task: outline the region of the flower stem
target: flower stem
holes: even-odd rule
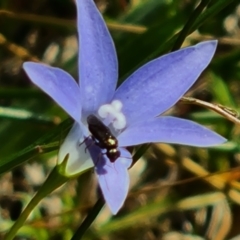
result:
[[[104,200],[102,195],[101,195],[98,200],[93,207],[90,212],[81,224],[80,226],[75,233],[71,239],[72,240],[80,240],[84,234],[96,218],[101,210],[105,203],[105,200]]]
[[[42,186],[23,211],[19,218],[16,221],[12,226],[8,233],[6,234],[4,239],[7,240],[12,240],[15,236],[17,232],[23,225],[32,211],[36,206],[44,197],[63,184],[68,180],[68,178],[60,174],[58,166],[53,169],[53,170],[48,177]]]

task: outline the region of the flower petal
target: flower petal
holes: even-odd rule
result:
[[[77,0],[78,22],[78,29],[80,45],[79,50],[79,67],[80,85],[83,107],[83,113],[86,117],[90,113],[96,111],[100,105],[110,101],[114,93],[116,86],[118,75],[117,57],[114,45],[112,39],[103,19],[97,8],[92,0]]]
[[[80,92],[79,87],[75,80],[66,72],[58,68],[51,67],[43,64],[31,62],[25,62],[23,65],[23,69],[25,70],[31,81],[44,91],[46,93],[70,115],[74,120],[79,122],[81,118],[81,111]]]
[[[207,147],[217,145],[225,142],[226,139],[214,132],[192,121],[173,117],[164,117],[155,118],[149,121],[141,122],[129,127],[122,133],[118,137],[118,142],[120,147],[137,145],[150,142],[161,142],[194,146],[203,147]]]
[[[70,155],[69,156],[66,168],[66,175],[74,175],[78,173],[80,173],[87,170],[88,169],[93,167],[93,162],[90,155],[88,151],[86,151],[86,146],[85,144],[81,144],[84,139],[84,134],[86,130],[85,130],[83,125],[76,122],[75,122],[72,128],[68,134],[60,148],[58,156],[58,165],[59,163],[60,165],[68,153]]]
[[[191,47],[185,48],[175,52],[165,55],[146,64],[135,72],[118,88],[113,98],[119,100],[123,103],[123,113],[127,116],[128,125],[138,121],[143,121],[162,113],[174,105],[193,84],[202,72],[207,66],[212,58],[216,48],[217,42],[215,41],[207,41]]]
[[[126,198],[129,188],[129,180],[128,169],[132,163],[132,158],[130,153],[126,149],[121,148],[121,157],[117,159],[114,163],[111,163],[107,157],[103,154],[97,161],[96,171],[100,187],[105,200],[110,209],[113,214],[116,214],[122,206]]]

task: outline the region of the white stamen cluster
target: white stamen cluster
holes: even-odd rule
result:
[[[122,105],[121,101],[117,100],[113,100],[110,104],[105,104],[100,107],[98,111],[99,116],[102,118],[108,119],[112,124],[115,129],[120,130],[126,127],[126,120],[125,115],[121,112],[122,108],[123,105]]]

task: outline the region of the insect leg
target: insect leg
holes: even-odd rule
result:
[[[92,136],[89,136],[85,138],[84,141],[83,141],[79,144],[79,148],[83,143],[86,143],[86,141],[90,140],[88,139],[93,137]],[[85,148],[85,152],[86,154],[86,150],[93,144],[94,144],[95,141],[94,140],[93,138],[93,140],[94,142],[91,143],[87,145],[87,143]]]

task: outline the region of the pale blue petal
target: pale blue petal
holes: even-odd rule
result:
[[[206,128],[201,125],[189,120],[166,116],[152,119],[144,122],[140,122],[134,125],[129,127],[122,133],[118,137],[118,142],[120,147],[128,146],[132,146],[152,142],[159,142],[176,144],[180,144],[192,146],[203,147],[207,147],[217,145],[226,142],[226,139],[214,132]]]
[[[97,8],[92,0],[77,0],[78,22],[77,20],[80,45],[79,50],[79,65],[80,87],[81,90],[83,114],[86,116],[95,111],[103,104],[110,101],[114,93],[116,86],[118,75],[118,69],[116,51],[112,39],[103,19]]]
[[[162,113],[174,105],[185,93],[193,84],[212,59],[214,53],[217,45],[217,41],[208,41],[186,48],[180,50],[163,56],[148,63],[139,69],[128,78],[117,90],[113,98],[120,100],[123,104],[123,113],[127,116],[128,126],[138,121],[144,121]]]
[[[68,158],[67,165],[65,170],[65,174],[71,176],[85,171],[93,167],[93,162],[90,155],[88,151],[86,151],[86,146],[85,144],[81,144],[84,140],[84,136],[86,136],[87,129],[86,128],[83,124],[76,122],[75,122],[73,126],[62,144],[61,144],[58,155],[58,165],[59,163],[60,165],[68,154]]]
[[[23,64],[23,68],[29,77],[31,81],[35,84],[42,90],[46,93],[61,107],[72,117],[75,121],[80,122],[81,116],[81,110],[80,91],[79,87],[75,80],[66,72],[61,69],[48,66],[43,64],[31,62],[26,62]]]
[[[94,158],[96,166],[96,172],[98,177],[98,181],[103,195],[106,202],[110,209],[113,214],[116,214],[122,206],[127,196],[129,188],[129,180],[128,169],[132,163],[132,158],[130,153],[126,149],[121,148],[121,157],[119,158],[112,164],[106,156],[107,155],[102,155],[96,154]]]

